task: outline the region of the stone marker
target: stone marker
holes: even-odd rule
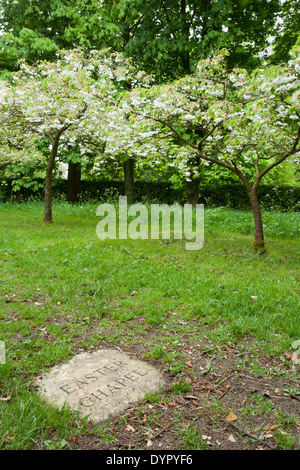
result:
[[[158,390],[164,383],[162,374],[153,367],[144,362],[132,359],[126,354],[110,349],[104,349],[77,355],[67,363],[54,367],[50,372],[39,379],[37,384],[40,392],[46,401],[60,407],[66,404],[73,410],[79,410],[81,417],[89,415],[91,420],[96,423],[123,412],[132,404],[143,398],[146,393],[152,393]]]

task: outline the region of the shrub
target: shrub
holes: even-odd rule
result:
[[[239,184],[232,183],[228,184],[208,185],[203,185],[200,190],[199,202],[208,207],[217,207],[222,206],[237,209],[250,209],[248,197],[243,187]],[[172,204],[177,203],[182,204],[186,203],[186,187],[174,188],[171,183],[167,182],[135,181],[135,200],[139,202],[160,203]],[[258,192],[262,207],[267,210],[273,210],[286,211],[290,210],[299,211],[300,207],[300,187],[261,185]],[[124,195],[124,181],[94,180],[82,180],[80,190],[80,202],[118,202],[119,195]],[[43,200],[44,196],[44,191],[41,187],[43,182],[42,178],[36,178],[36,184],[28,188],[23,188],[23,200]],[[15,200],[16,196],[13,190],[12,180],[0,180],[0,201],[11,201]],[[67,181],[60,179],[55,179],[53,183],[53,200],[66,201]]]

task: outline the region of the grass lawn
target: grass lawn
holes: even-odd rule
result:
[[[296,341],[300,339],[299,304],[299,214],[268,212],[263,214],[267,244],[267,256],[252,255],[253,225],[251,213],[221,208],[205,209],[205,245],[200,251],[186,251],[184,240],[99,240],[96,235],[96,204],[70,205],[55,202],[53,209],[54,224],[43,224],[43,203],[33,202],[20,204],[0,203],[0,340],[5,342],[6,360],[0,367],[0,449],[271,449],[299,449],[299,367],[293,361]],[[83,351],[101,347],[116,347],[160,368],[168,379],[168,386],[158,393],[148,396],[125,414],[95,426],[67,408],[59,410],[46,404],[36,392],[33,381],[39,374]]]

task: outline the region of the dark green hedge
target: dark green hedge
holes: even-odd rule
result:
[[[247,209],[250,207],[248,197],[244,188],[240,183],[211,186],[206,185],[200,188],[200,203],[204,203],[207,206],[224,206],[239,209]],[[154,202],[171,204],[177,202],[183,205],[186,201],[186,188],[177,189],[173,187],[171,183],[161,182],[135,181],[135,200],[138,202]],[[274,209],[283,211],[290,210],[298,211],[300,208],[300,187],[278,186],[273,186],[261,185],[259,188],[259,197],[262,207],[270,210]],[[81,202],[93,201],[101,203],[105,200],[118,202],[118,195],[124,195],[124,183],[121,181],[109,181],[85,180],[81,182],[80,199]],[[0,200],[4,201],[21,200],[43,200],[44,195],[42,191],[34,192],[28,188],[23,188],[22,192],[17,194],[12,191],[11,181],[0,181]],[[67,182],[64,180],[55,180],[53,183],[53,200],[66,200]]]

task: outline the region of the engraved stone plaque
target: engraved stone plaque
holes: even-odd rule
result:
[[[162,374],[156,369],[147,363],[130,358],[127,354],[111,349],[104,349],[80,354],[67,363],[54,367],[49,373],[40,378],[38,385],[39,391],[48,402],[60,407],[67,405],[73,410],[79,410],[81,416],[90,415],[90,419],[96,423],[123,412],[130,406],[144,397],[146,393],[152,393],[158,390],[164,383]]]

